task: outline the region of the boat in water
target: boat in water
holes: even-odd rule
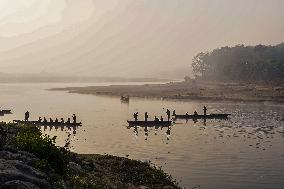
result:
[[[82,126],[82,123],[81,122],[77,123],[67,122],[46,122],[40,121],[42,122],[36,121],[31,121],[17,120],[13,120],[14,123],[21,124],[30,125],[45,126],[64,126],[71,127],[78,126]]]
[[[4,109],[2,110],[0,110],[0,116],[4,116],[6,114],[12,114],[11,110],[7,110],[6,108],[6,110]]]
[[[178,119],[228,119],[228,116],[232,115],[230,114],[208,114],[204,115],[194,114],[186,114],[182,115],[174,114],[173,117],[175,120]]]
[[[121,102],[129,102],[129,96],[121,96],[121,100],[120,98]]]
[[[154,126],[167,127],[172,125],[172,121],[131,121],[127,120],[127,121],[130,127],[131,126],[145,126],[152,127]]]

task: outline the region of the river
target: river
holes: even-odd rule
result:
[[[64,145],[68,132],[72,133],[71,139],[72,151],[79,153],[93,153],[117,155],[145,161],[149,160],[170,174],[185,188],[220,189],[238,189],[242,188],[259,189],[284,189],[284,105],[267,103],[240,103],[189,101],[185,102],[177,101],[167,101],[156,99],[149,99],[131,98],[129,103],[121,103],[120,97],[110,97],[67,93],[63,91],[51,91],[45,90],[51,88],[73,86],[107,85],[110,83],[81,83],[75,84],[65,83],[50,83],[30,84],[0,84],[0,106],[6,109],[12,109],[13,114],[0,117],[0,121],[11,121],[15,119],[23,119],[25,110],[29,110],[31,114],[30,119],[37,120],[39,116],[64,118],[71,117],[74,112],[83,125],[75,131],[64,128],[62,132],[60,128],[42,128],[45,133],[58,136],[58,145]],[[182,120],[178,121],[170,128],[156,129],[148,129],[147,135],[141,127],[136,130],[127,127],[127,120],[132,118],[132,114],[137,111],[140,113],[138,118],[142,119],[146,110],[152,120],[154,115],[166,117],[165,112],[167,108],[171,110],[175,109],[177,113],[183,114],[187,112],[192,113],[196,109],[200,114],[204,105],[208,107],[208,113],[231,113],[230,120],[199,122],[195,123],[191,120],[187,122]]]

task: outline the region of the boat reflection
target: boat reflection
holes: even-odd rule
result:
[[[167,129],[165,133],[168,141],[170,139],[171,131],[173,125],[161,126],[162,125],[158,126],[149,125],[151,126],[143,125],[139,125],[141,126],[135,125],[131,125],[127,126],[127,129],[132,129],[133,127],[133,132],[136,137],[138,137],[139,132],[139,128],[143,128],[145,140],[148,140],[149,132],[149,128],[152,129],[154,129],[154,134],[157,135],[157,132],[160,130],[158,129],[163,130],[163,128],[166,128]]]

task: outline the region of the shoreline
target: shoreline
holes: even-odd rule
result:
[[[76,87],[54,88],[48,90],[55,91],[66,91],[69,93],[86,94],[90,95],[107,96],[119,97],[122,96],[128,96],[138,98],[147,98],[167,100],[190,101],[207,101],[214,102],[218,101],[231,102],[256,102],[263,103],[267,102],[274,103],[284,103],[284,85],[280,86],[249,84],[221,83],[203,83],[181,82],[172,82],[164,84],[155,84],[133,85],[121,85],[99,86]]]

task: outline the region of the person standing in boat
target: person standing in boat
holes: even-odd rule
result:
[[[198,115],[197,111],[194,111],[194,116],[197,116]]]
[[[170,110],[168,109],[167,108],[166,112],[168,119],[169,122],[170,120]]]
[[[41,123],[42,119],[43,118],[39,117],[38,122]]]
[[[145,122],[147,122],[148,118],[148,114],[149,113],[145,112]]]
[[[207,108],[208,107],[204,106],[203,110],[204,112],[205,117],[207,114]]]
[[[138,112],[137,112],[133,114],[133,116],[136,122],[137,120],[138,122]]]
[[[73,123],[76,123],[76,115],[74,113],[72,117],[73,119]]]
[[[160,121],[163,122],[163,117],[161,115]]]
[[[61,118],[61,122],[60,123],[64,124],[64,120],[65,119]]]
[[[44,124],[45,123],[47,123],[47,120],[45,116],[43,119]]]
[[[25,121],[27,122],[29,118],[30,114],[28,110],[25,114]]]

